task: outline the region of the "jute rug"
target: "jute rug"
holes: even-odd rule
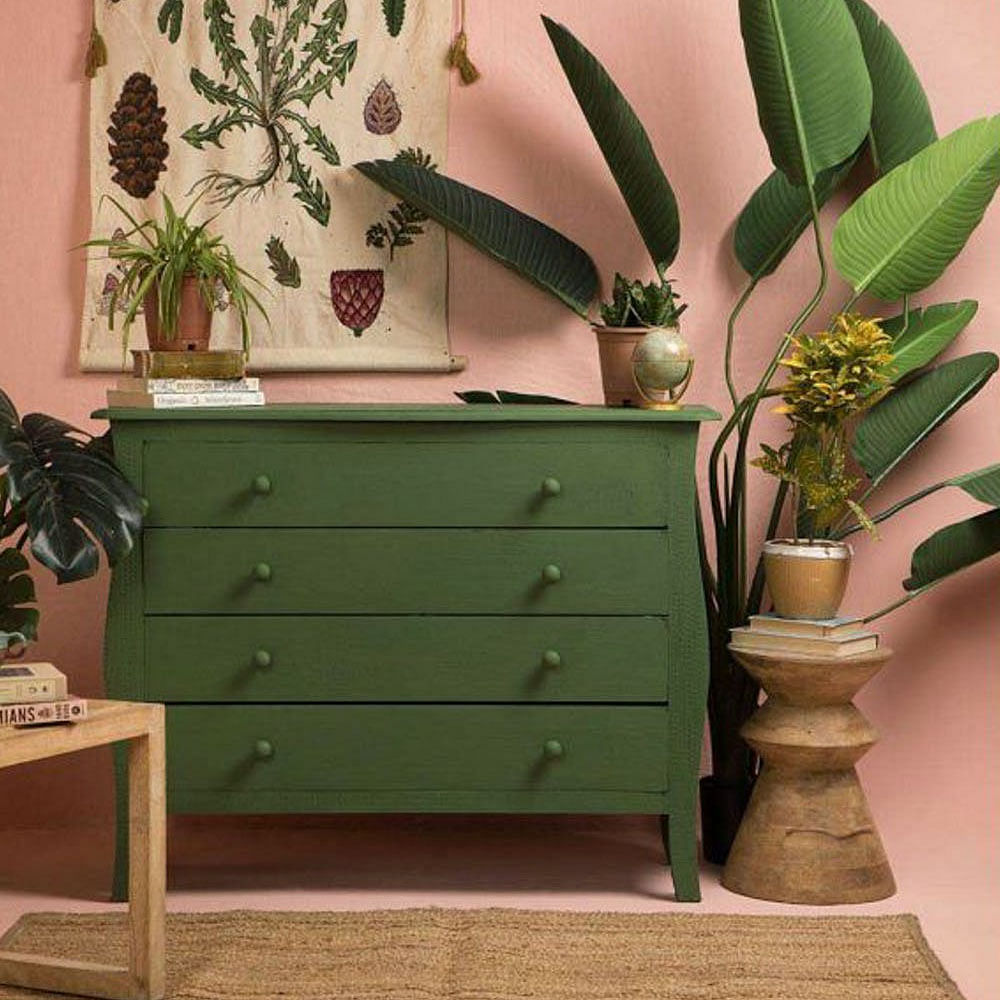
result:
[[[927,944],[915,917],[762,917],[715,915],[660,915],[501,910],[460,911],[435,909],[338,913],[237,912],[171,915],[168,919],[168,998],[178,1000],[642,1000],[962,1000]],[[36,914],[23,917],[5,937],[3,947],[101,962],[119,961],[124,953],[123,920],[117,915]],[[3,1000],[37,1000],[51,995],[0,987]]]

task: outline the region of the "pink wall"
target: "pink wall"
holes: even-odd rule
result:
[[[85,156],[87,88],[80,69],[89,27],[89,3],[5,0],[0,49],[4,136],[0,174],[0,382],[23,410],[44,409],[89,427],[88,413],[101,403],[108,378],[82,375],[75,368],[83,278],[80,257],[67,249],[85,238],[89,211]],[[728,248],[730,223],[754,185],[769,169],[742,57],[735,4],[698,0],[547,0],[546,12],[566,22],[601,55],[645,119],[679,195],[685,231],[675,273],[692,305],[685,326],[699,359],[691,398],[723,406],[720,356],[724,318],[741,285]],[[885,638],[898,655],[863,700],[885,737],[865,765],[866,781],[889,847],[939,841],[996,867],[986,842],[1000,818],[999,743],[995,714],[1000,701],[998,563],[994,560],[884,621]],[[538,5],[520,0],[470,0],[470,48],[484,75],[481,84],[454,92],[449,170],[548,220],[590,249],[604,273],[645,267],[641,247],[556,64],[537,18]],[[453,350],[470,356],[470,368],[459,376],[324,375],[268,379],[271,400],[449,400],[453,389],[502,387],[553,392],[588,402],[600,399],[596,355],[590,331],[564,309],[458,243],[452,249],[451,307]],[[942,133],[973,117],[998,111],[990,96],[1000,93],[1000,7],[972,0],[949,4],[880,0],[925,81]],[[39,655],[57,660],[81,694],[98,695],[105,579],[59,590],[39,572],[44,613]],[[913,545],[933,528],[976,509],[962,494],[940,494],[892,524],[877,547],[862,540],[848,608],[871,609],[896,596]],[[967,407],[893,482],[890,500],[929,482],[1000,459],[999,380]],[[961,259],[924,301],[979,298],[980,315],[962,338],[961,351],[997,349],[1000,309],[995,292],[1000,206],[995,206]],[[746,386],[814,281],[814,262],[803,244],[781,274],[767,282],[742,327],[738,369]],[[107,816],[109,783],[104,761],[95,758],[88,770],[75,769],[71,785],[58,762],[37,769],[52,794],[33,798],[6,823],[64,822],[76,802],[89,801],[88,814]],[[5,803],[29,778],[9,773],[0,778]],[[838,286],[830,303],[845,298]]]

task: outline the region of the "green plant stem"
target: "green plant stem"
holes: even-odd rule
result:
[[[727,332],[724,367],[727,386],[734,410],[738,405],[738,395],[733,374],[732,356],[735,339],[735,325],[738,318],[758,283],[756,276],[751,281],[738,300],[727,320]]]
[[[878,619],[907,604],[914,599],[929,590],[940,580],[928,585],[909,593],[896,601],[886,606],[874,613],[862,619],[864,624],[870,623]]]
[[[872,522],[876,524],[881,523],[912,504],[950,485],[948,481],[942,481],[919,491],[900,501],[871,518]],[[841,540],[863,529],[862,525],[855,523],[852,525],[841,528],[837,528],[831,531],[830,537],[835,540]]]

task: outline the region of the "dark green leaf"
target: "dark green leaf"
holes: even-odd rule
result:
[[[948,485],[957,486],[978,501],[1000,508],[1000,462],[979,470],[954,477],[948,480]]]
[[[382,0],[382,8],[387,28],[391,37],[396,37],[400,34],[404,21],[406,4],[406,0]]]
[[[311,170],[300,161],[294,144],[290,142],[285,144],[285,160],[288,167],[288,179],[296,188],[294,198],[303,204],[307,213],[324,227],[329,223],[331,205],[329,196],[319,179],[313,179]]]
[[[758,280],[774,272],[812,220],[811,206],[807,188],[791,183],[781,170],[775,170],[755,191],[740,214],[734,231],[734,251],[742,267],[752,279]],[[822,207],[851,171],[858,157],[853,156],[843,165],[824,172],[816,179],[815,191],[818,207]]]
[[[739,0],[741,28],[760,121],[774,164],[795,184],[811,184],[821,172],[841,164],[857,151],[868,133],[871,118],[872,90],[858,33],[842,0]]]
[[[651,145],[647,132],[631,106],[597,58],[563,26],[543,16],[543,21],[566,76],[655,265],[662,274],[677,256],[680,237],[680,220],[675,195]]]
[[[946,349],[975,316],[979,304],[973,300],[963,300],[958,302],[937,304],[924,308],[910,309],[908,325],[904,313],[881,322],[882,327],[894,340],[892,350],[894,355],[893,378],[897,382],[933,361],[942,351]]]
[[[559,299],[584,318],[597,291],[597,275],[593,262],[579,246],[549,227],[496,198],[435,172],[406,163],[382,160],[354,164],[357,169],[370,179],[411,204],[485,253]]]
[[[165,0],[159,11],[157,21],[160,32],[167,35],[171,43],[176,43],[179,38],[182,25],[184,10],[184,0]]]
[[[306,144],[318,152],[327,163],[333,166],[340,166],[340,161],[339,153],[333,144],[319,127],[310,123],[306,118],[286,110],[285,116],[297,122],[305,135]]]
[[[919,79],[907,55],[889,27],[864,0],[846,0],[847,6],[858,30],[873,90],[873,102],[869,144],[877,175],[885,174],[936,140],[937,136],[929,103]]]
[[[246,73],[246,55],[237,45],[235,32],[234,17],[227,0],[204,0],[203,15],[208,25],[209,38],[215,50],[225,77],[235,75],[245,83],[248,91],[255,92]]]
[[[918,590],[972,565],[1000,553],[1000,509],[995,509],[950,525],[938,530],[916,548],[912,557],[910,575],[902,584],[907,591]]]
[[[936,367],[890,393],[865,414],[857,426],[851,451],[875,486],[917,446],[979,392],[997,369],[999,360],[995,354],[984,352],[959,358]]]
[[[541,394],[534,394],[505,390],[497,390],[495,394],[485,390],[467,390],[454,393],[459,398],[470,404],[542,405],[577,405],[572,401],[557,397]]]
[[[277,282],[285,287],[298,288],[301,284],[301,274],[300,267],[296,258],[291,256],[278,236],[272,235],[266,244],[265,252],[269,262],[269,266]]]
[[[206,124],[196,124],[186,130],[181,137],[195,148],[202,149],[207,141],[221,148],[221,137],[231,129],[238,128],[242,131],[246,131],[248,125],[252,124],[241,110],[235,110],[223,115],[215,117]]]
[[[25,557],[15,548],[0,549],[0,641],[0,651],[17,641],[15,633],[30,641],[36,637],[39,614],[37,609],[23,606],[35,603],[36,597],[33,582],[28,572],[29,566]]]
[[[469,404],[499,404],[499,400],[493,393],[483,390],[468,390],[454,393],[458,398]]]

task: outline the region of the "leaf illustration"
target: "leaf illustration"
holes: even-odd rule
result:
[[[394,91],[390,84],[383,78],[378,83],[366,100],[363,111],[363,118],[366,129],[374,135],[388,135],[395,131],[402,119],[402,113]]]
[[[226,0],[205,0],[203,13],[208,26],[209,38],[214,47],[225,77],[235,75],[246,85],[248,90],[255,90],[246,70],[246,55],[237,45],[235,33],[234,16]]]
[[[167,35],[171,43],[176,43],[179,38],[182,25],[184,10],[184,0],[165,0],[158,14],[157,23],[161,33]]]
[[[181,137],[190,144],[197,149],[203,149],[205,143],[211,143],[221,148],[221,140],[225,133],[234,127],[244,131],[253,123],[240,111],[232,111],[225,115],[215,117],[209,123],[202,125],[195,125],[186,130]]]
[[[382,7],[387,28],[391,37],[397,37],[400,33],[403,25],[405,14],[406,0],[382,0]]]
[[[395,204],[386,217],[370,226],[366,234],[366,244],[380,249],[388,248],[390,261],[394,259],[395,252],[398,248],[412,245],[415,238],[424,233],[423,224],[428,221],[428,216],[420,209],[406,201],[400,201]],[[400,151],[394,158],[394,162],[405,163],[435,172],[437,167],[429,154],[424,153],[422,149],[412,147]]]
[[[339,166],[341,161],[337,150],[333,144],[319,127],[312,124],[305,118],[289,111],[287,117],[299,124],[305,136],[306,143],[320,154],[326,162],[333,166]]]
[[[287,143],[285,147],[285,159],[289,169],[288,178],[296,188],[294,198],[304,205],[306,212],[323,226],[328,225],[330,214],[330,198],[322,184],[312,176],[311,170],[300,161],[295,144]]]
[[[292,288],[297,288],[301,286],[301,272],[297,259],[289,254],[282,241],[278,236],[272,235],[266,244],[265,252],[269,262],[269,266],[278,284]]]

